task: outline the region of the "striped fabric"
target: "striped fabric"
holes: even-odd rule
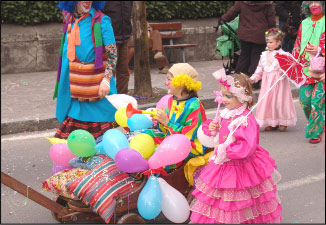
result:
[[[98,93],[100,84],[103,79],[106,65],[107,55],[105,61],[101,64],[104,64],[100,70],[94,70],[94,63],[87,63],[81,62],[77,59],[73,62],[69,62],[69,66],[70,72],[69,76],[70,80],[70,84],[71,98],[81,101],[96,101],[100,99]]]
[[[67,117],[63,123],[61,123],[59,128],[54,136],[55,138],[66,139],[68,138],[69,134],[75,130],[80,129],[86,130],[91,133],[94,137],[95,139],[103,135],[107,130],[118,127],[119,126],[115,121],[113,122],[90,122],[77,120],[67,116]]]
[[[129,177],[126,173],[119,171],[114,162],[111,158],[107,158],[101,163],[93,170],[83,176],[76,179],[70,183],[67,184],[68,189],[72,192],[79,198],[87,204],[89,204],[94,212],[98,213],[105,222],[109,223],[113,215],[115,208],[116,203],[115,198],[118,196],[129,192],[138,186],[135,182],[133,178]]]

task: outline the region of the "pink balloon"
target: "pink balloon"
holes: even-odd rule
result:
[[[52,175],[53,175],[63,170],[68,169],[72,169],[75,167],[71,166],[63,166],[55,164],[52,169]]]
[[[148,163],[144,157],[137,151],[133,149],[127,148],[123,149],[122,149],[116,154],[115,159],[115,163],[118,168],[122,171],[128,173],[142,172],[143,171],[148,169]]]
[[[158,101],[158,102],[156,106],[156,109],[161,109],[165,110],[168,104],[168,99],[173,95],[169,94],[164,96]]]
[[[187,157],[190,152],[191,148],[191,143],[190,141],[185,135],[181,134],[174,134],[165,138],[151,157],[150,157],[148,161],[149,167],[151,169],[156,169],[161,167],[164,166],[175,164],[182,161]]]
[[[51,158],[55,164],[62,166],[70,166],[69,161],[77,156],[73,154],[68,147],[69,146],[65,143],[59,143],[52,145],[52,146],[49,153]]]

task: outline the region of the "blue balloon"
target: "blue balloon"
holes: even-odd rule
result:
[[[96,154],[104,154],[105,155],[106,154],[103,147],[103,142],[102,141],[100,142],[96,145]]]
[[[162,209],[162,195],[159,183],[156,177],[155,176],[151,176],[148,180],[141,192],[138,198],[137,202],[137,206],[139,214],[145,219],[150,220],[156,218],[160,213]]]
[[[114,160],[115,160],[115,156],[119,150],[126,148],[129,148],[129,144],[126,136],[120,131],[116,129],[110,129],[104,133],[102,143],[103,143],[103,147],[105,154]]]
[[[147,129],[153,126],[153,122],[147,116],[143,114],[134,114],[131,118],[127,119],[127,124],[131,131],[135,131],[140,130]]]

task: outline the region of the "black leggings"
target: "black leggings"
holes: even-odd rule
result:
[[[262,52],[266,49],[266,44],[258,44],[242,41],[240,39],[241,47],[241,53],[238,60],[236,67],[236,73],[240,73],[241,72],[246,74],[250,77],[255,71],[259,62],[260,57]]]

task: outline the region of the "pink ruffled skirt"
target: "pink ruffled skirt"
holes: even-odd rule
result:
[[[282,208],[280,200],[277,194],[276,184],[280,179],[280,174],[277,172],[275,162],[263,148],[259,147],[254,155],[246,159],[240,160],[232,160],[220,165],[215,164],[212,160],[202,171],[200,175],[195,181],[196,188],[192,193],[195,197],[190,206],[192,213],[190,218],[191,222],[199,224],[214,223],[280,223],[282,219],[281,214]]]

